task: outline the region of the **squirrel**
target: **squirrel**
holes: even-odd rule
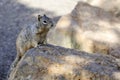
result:
[[[45,15],[41,16],[42,15],[38,15],[38,20],[37,24],[31,25],[32,26],[27,26],[24,28],[22,30],[18,36],[16,42],[17,55],[15,60],[14,61],[12,65],[13,68],[16,67],[17,64],[25,53],[26,51],[30,49],[39,46],[37,45],[46,44],[47,42],[46,37],[48,32],[54,25],[53,20]]]

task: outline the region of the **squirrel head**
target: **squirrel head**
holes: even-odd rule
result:
[[[49,29],[53,27],[54,25],[52,19],[48,17],[44,14],[43,16],[39,15],[38,16],[38,26],[45,29]]]

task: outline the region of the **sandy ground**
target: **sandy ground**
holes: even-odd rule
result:
[[[5,80],[5,77],[8,70],[10,66],[10,65],[14,59],[16,55],[16,51],[15,44],[16,38],[22,27],[24,27],[23,25],[27,24],[31,24],[36,21],[36,15],[39,14],[46,14],[51,17],[55,17],[55,20],[59,19],[56,17],[60,17],[60,16],[68,13],[71,12],[71,11],[79,0],[0,0],[0,80]]]

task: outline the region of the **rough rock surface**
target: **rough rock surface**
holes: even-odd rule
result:
[[[7,80],[120,80],[120,60],[113,57],[99,54],[89,54],[85,52],[77,51],[76,51],[72,49],[68,49],[61,47],[50,45],[45,45],[43,46],[39,46],[36,48],[31,49],[27,51],[20,62],[19,62],[17,66],[11,74],[9,79]]]
[[[55,29],[50,32],[48,36],[48,41],[53,44],[58,45],[69,48],[79,49],[90,53],[103,53],[112,55],[118,58],[120,58],[120,24],[120,20],[118,19],[114,16],[108,12],[107,12],[100,8],[96,7],[94,7],[86,3],[80,2],[79,2],[71,13],[71,14],[66,15],[60,18],[57,24]]]
[[[101,8],[112,13],[113,14],[117,16],[115,17],[120,17],[120,7],[119,3],[120,5],[120,0],[88,0],[84,1],[94,6],[100,7]]]

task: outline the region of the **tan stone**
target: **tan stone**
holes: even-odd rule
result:
[[[49,33],[48,40],[48,42],[53,44],[69,48],[72,48],[77,49],[91,53],[102,53],[114,55],[112,54],[115,54],[111,52],[117,52],[115,53],[119,56],[116,56],[120,58],[120,51],[119,53],[120,47],[120,21],[114,16],[108,12],[103,10],[104,9],[97,8],[99,7],[94,7],[86,3],[80,2],[76,5],[76,6],[71,13],[71,14],[66,15],[61,17],[57,24],[55,29]]]
[[[18,64],[16,68],[12,71],[8,80],[120,80],[120,77],[117,75],[120,75],[120,72],[119,67],[120,69],[119,61],[120,61],[119,59],[115,59],[114,57],[97,54],[89,54],[84,52],[78,51],[76,51],[72,49],[68,49],[51,45],[46,45],[48,46],[40,46],[36,48],[31,49],[23,56],[21,61]]]

